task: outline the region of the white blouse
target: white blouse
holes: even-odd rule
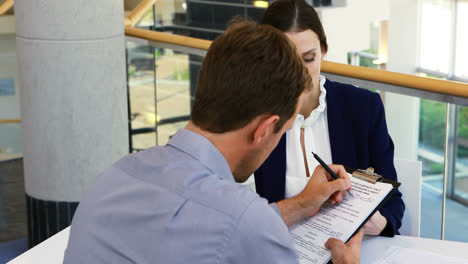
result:
[[[299,113],[292,128],[286,132],[286,176],[285,197],[288,198],[295,196],[303,190],[310,178],[306,176],[306,172],[303,154],[300,141],[301,128],[304,127],[304,142],[307,160],[310,176],[312,175],[318,163],[312,155],[312,151],[319,155],[325,163],[332,164],[331,148],[330,144],[326,106],[326,91],[324,87],[326,80],[325,76],[320,76],[320,89],[321,93],[319,97],[319,106],[311,112],[308,118],[304,120],[304,116]]]

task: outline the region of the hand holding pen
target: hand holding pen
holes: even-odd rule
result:
[[[341,177],[337,180],[333,180],[331,174],[326,170],[324,166],[317,166],[314,171],[304,189],[298,195],[282,201],[292,200],[292,204],[297,204],[300,210],[294,210],[293,216],[294,215],[298,216],[291,219],[285,219],[285,223],[295,223],[301,219],[313,216],[317,213],[326,201],[328,201],[332,204],[337,204],[342,202],[345,198],[346,190],[350,189],[351,185],[350,179],[349,179],[343,166],[339,165],[329,165],[333,170],[334,174]],[[293,208],[289,206],[282,206],[283,210],[288,213],[288,208]],[[278,203],[280,207],[281,201]]]
[[[340,178],[330,169],[330,168],[318,155],[313,152],[312,153],[314,157],[324,168],[335,180]],[[354,197],[350,191],[351,190],[347,190],[347,193],[352,197]]]

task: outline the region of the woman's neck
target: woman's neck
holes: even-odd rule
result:
[[[306,120],[309,116],[313,110],[314,109],[318,107],[319,103],[319,97],[321,93],[320,88],[320,83],[317,79],[317,83],[314,86],[312,90],[305,97],[304,95],[303,104],[300,112],[301,116],[302,114]]]

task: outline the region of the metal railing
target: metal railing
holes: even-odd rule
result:
[[[468,200],[455,194],[456,159],[456,150],[458,145],[468,148],[468,144],[467,140],[457,137],[458,117],[459,106],[466,106],[468,101],[465,91],[468,89],[464,87],[468,84],[468,79],[451,74],[441,72],[427,69],[420,67],[416,67],[415,74],[421,73],[434,77],[454,82],[449,82],[443,81],[447,84],[452,84],[456,85],[462,83],[463,85],[458,88],[461,93],[456,97],[451,97],[454,95],[453,91],[446,93],[443,91],[435,91],[435,93],[427,93],[419,88],[413,91],[409,90],[405,91],[399,87],[389,92],[394,92],[447,103],[446,108],[445,143],[444,155],[443,184],[442,195],[443,199],[442,206],[442,222],[441,237],[443,240],[445,235],[446,203],[446,197],[468,206]],[[379,59],[377,55],[361,51],[347,53],[351,60],[351,64],[358,66],[361,58],[373,60]],[[432,81],[423,85],[435,85],[433,81],[438,79],[428,78]],[[342,81],[346,82],[346,78],[342,78]],[[363,83],[364,87],[370,87]]]
[[[455,159],[451,154],[454,150],[449,147],[452,143],[453,126],[449,124],[454,114],[449,114],[456,110],[457,105],[464,106],[468,106],[468,83],[463,83],[466,79],[454,77],[450,80],[443,80],[393,72],[325,61],[323,61],[321,67],[322,73],[335,81],[347,83],[362,87],[433,100],[441,102],[447,103],[447,115],[445,160],[443,197],[442,206],[442,222],[445,222],[445,205],[449,183],[453,187],[453,181],[448,180],[447,177],[450,173],[450,167],[447,161]],[[133,27],[126,27],[125,32],[128,40],[135,41],[157,48],[165,48],[185,53],[204,56],[212,41],[195,38],[159,32]],[[360,57],[365,57],[374,60],[378,58],[372,54],[360,52],[355,54],[350,54],[352,59],[356,60]],[[442,228],[441,238],[444,239],[444,224]]]
[[[468,106],[468,83],[464,83],[453,81],[440,80],[436,79],[405,74],[338,63],[326,61],[322,61],[321,70],[327,75],[332,76],[338,81],[342,81],[353,84],[358,86],[425,98],[442,102],[452,103],[459,105]],[[125,32],[126,36],[135,41],[155,47],[169,48],[191,54],[204,55],[211,44],[211,41],[159,32],[131,27],[126,27]]]

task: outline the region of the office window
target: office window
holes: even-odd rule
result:
[[[445,213],[445,227],[444,239],[464,242],[468,242],[468,234],[458,231],[468,229],[468,223],[462,219],[468,218],[468,126],[468,115],[467,108],[459,106],[446,117],[446,104],[425,99],[421,99],[419,142],[418,156],[423,163],[421,237],[441,239],[442,214]],[[426,76],[441,78],[466,78],[468,74],[468,32],[465,27],[468,23],[468,0],[443,1],[423,0],[421,4],[420,67],[426,71]],[[445,212],[442,212],[441,205],[445,172],[447,177],[446,188],[446,203]],[[448,146],[445,142],[447,122],[450,129]],[[443,168],[447,164],[447,174]],[[447,150],[448,160],[444,159]]]
[[[421,37],[420,41],[421,45],[420,62],[420,66],[424,68],[439,72],[448,73],[449,69],[450,48],[451,27],[452,29],[451,20],[451,8],[450,1],[438,1],[426,0],[422,2],[421,17]]]
[[[468,31],[467,27],[468,23],[468,1],[459,1],[457,4],[457,17],[456,40],[456,44],[455,67],[455,75],[464,78],[468,78]]]

